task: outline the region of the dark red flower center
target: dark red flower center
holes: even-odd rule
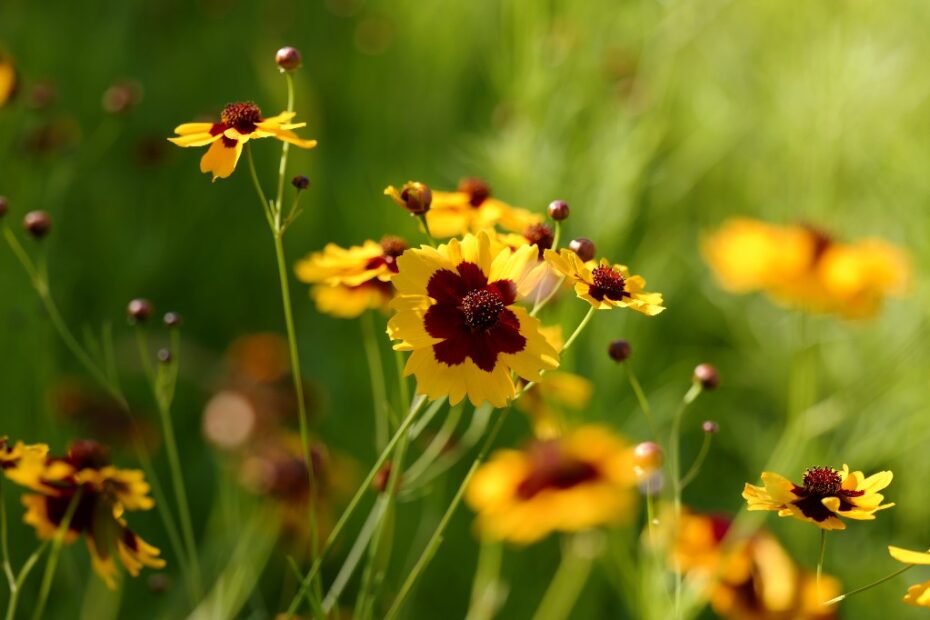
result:
[[[834,241],[831,235],[825,231],[811,224],[803,224],[802,226],[807,232],[813,244],[812,264],[816,264],[827,250],[833,245]]]
[[[490,372],[494,369],[499,355],[517,353],[524,350],[527,340],[520,332],[519,318],[507,307],[516,301],[516,286],[511,280],[500,280],[488,283],[487,277],[475,263],[461,262],[454,271],[445,269],[435,272],[428,282],[427,294],[437,302],[429,308],[424,317],[424,325],[428,334],[442,341],[433,345],[435,360],[450,366],[462,364],[469,358],[482,370]]]
[[[804,488],[808,493],[822,497],[827,497],[834,496],[841,489],[842,479],[839,472],[829,467],[812,467],[805,472],[803,479]]]
[[[477,208],[486,200],[491,196],[491,188],[485,181],[475,178],[467,178],[461,180],[458,187],[458,191],[469,195],[469,204],[473,207]]]
[[[849,498],[862,496],[865,492],[842,489],[842,477],[838,471],[830,467],[811,467],[805,473],[802,481],[804,486],[795,485],[792,491],[799,499],[793,502],[805,516],[819,523],[834,515],[834,513],[824,506],[822,500],[829,497],[836,497],[840,499],[839,512],[851,510],[855,506],[847,500]]]
[[[68,452],[65,461],[79,470],[84,469],[99,469],[110,464],[110,456],[109,449],[105,446],[93,440],[76,440],[69,445]]]
[[[629,293],[625,289],[625,279],[621,273],[606,265],[601,265],[592,270],[593,285],[590,286],[589,294],[598,301],[602,301],[605,298],[615,301],[621,301],[625,297],[629,297]]]
[[[597,480],[600,476],[600,472],[593,464],[565,453],[557,440],[537,443],[530,451],[531,470],[528,476],[521,481],[517,488],[517,494],[520,499],[527,500],[546,490],[566,490],[587,482]]]
[[[530,226],[523,232],[523,236],[532,244],[537,246],[539,250],[539,256],[542,257],[545,249],[551,249],[554,241],[554,233],[546,224],[538,223]]]
[[[262,121],[261,109],[256,104],[249,102],[243,103],[235,103],[227,105],[221,113],[221,119],[222,123],[244,134],[252,133],[256,128],[256,124]]]
[[[406,243],[402,238],[391,236],[385,236],[381,241],[382,255],[370,259],[365,266],[365,270],[372,270],[382,266],[387,266],[390,271],[397,274],[399,270],[396,263],[396,259],[408,248]]]

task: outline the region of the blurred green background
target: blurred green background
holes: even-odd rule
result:
[[[698,450],[701,420],[715,418],[723,428],[702,477],[687,491],[685,502],[704,509],[736,511],[743,482],[753,482],[772,457],[782,473],[796,479],[809,464],[896,472],[888,496],[898,507],[831,538],[826,569],[854,587],[897,569],[884,550],[888,543],[920,549],[930,546],[926,483],[929,466],[927,288],[923,272],[930,259],[930,72],[930,4],[919,0],[812,2],[704,0],[533,0],[428,2],[409,0],[74,2],[0,2],[0,46],[14,58],[22,80],[18,98],[0,111],[0,194],[10,197],[14,226],[27,210],[46,209],[54,218],[54,231],[46,241],[54,296],[75,331],[112,322],[131,399],[143,415],[155,418],[123,316],[127,300],[140,295],[185,316],[182,392],[174,412],[199,531],[222,566],[224,538],[241,534],[209,530],[206,516],[216,501],[222,462],[202,437],[200,414],[222,371],[222,356],[236,336],[283,329],[272,245],[245,168],[214,184],[197,170],[201,149],[177,149],[164,140],[177,124],[217,114],[228,101],[255,100],[269,116],[284,108],[285,88],[272,59],[277,47],[293,44],[303,52],[304,66],[297,74],[297,113],[320,144],[314,151],[292,150],[290,171],[311,177],[304,214],[285,239],[291,262],[332,240],[345,246],[392,232],[416,239],[416,224],[380,194],[385,186],[416,178],[444,190],[466,175],[486,178],[500,199],[540,211],[555,197],[573,206],[564,235],[594,238],[602,254],[629,264],[665,296],[669,311],[654,320],[619,312],[601,314],[563,364],[596,382],[596,396],[582,419],[604,421],[641,440],[647,431],[620,369],[605,358],[608,339],[626,337],[634,348],[633,363],[658,412],[667,419],[698,361],[714,362],[724,378],[721,389],[700,399],[686,420],[685,463]],[[697,252],[699,234],[740,213],[778,222],[811,221],[845,239],[878,235],[910,249],[916,279],[909,299],[889,304],[878,319],[858,323],[796,315],[759,296],[734,297],[719,290]],[[84,376],[48,324],[25,275],[5,247],[0,253],[1,433],[62,447],[86,428],[57,414],[49,392],[62,376]],[[359,324],[317,315],[302,285],[293,283],[305,376],[320,389],[314,430],[333,450],[354,456],[363,472],[373,460],[370,395]],[[477,551],[469,511],[464,508],[407,608],[408,618],[459,617],[465,610]],[[511,591],[500,617],[529,617],[558,563],[556,538],[524,550],[507,548],[503,571]],[[85,552],[76,545],[63,560],[48,617],[105,618],[101,600],[115,604],[87,572]],[[921,613],[898,602],[907,585],[929,577],[916,571],[847,602],[844,618],[918,618]],[[398,548],[414,552],[465,469],[458,468],[423,502],[402,507]],[[637,617],[600,572],[589,581],[574,618]],[[283,551],[275,557],[241,617],[268,618],[289,586]],[[770,516],[767,523],[808,569],[816,562],[817,530]],[[117,617],[171,617],[142,579],[128,582]],[[143,99],[124,114],[107,114],[100,105],[104,90],[121,79],[139,82]],[[788,447],[776,451],[789,409],[817,403]],[[155,514],[133,515],[134,528],[171,555]],[[261,174],[270,186],[279,150],[269,140],[254,145]],[[11,518],[16,562],[34,547],[32,531]],[[499,444],[519,445],[529,434],[525,420],[513,415]],[[565,302],[547,316],[571,329],[585,309]],[[21,514],[14,493],[6,494],[10,512]],[[128,448],[116,460],[135,465]]]

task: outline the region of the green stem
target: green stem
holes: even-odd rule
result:
[[[64,541],[74,514],[82,496],[82,489],[78,488],[70,502],[55,534],[52,543],[52,549],[46,564],[46,568],[44,572],[37,603],[33,613],[33,620],[40,620],[43,616],[44,611]]]
[[[625,366],[629,383],[645,416],[651,432],[654,438],[658,439],[658,432],[652,414],[651,407],[638,379],[634,372],[629,360],[626,360],[623,365]]]
[[[712,443],[713,433],[705,432],[702,445],[698,455],[686,474],[681,478],[681,489],[686,488],[697,476],[709,452]]]
[[[561,234],[561,222],[556,220],[554,223],[554,230],[553,241],[551,247],[552,251],[558,252],[558,248]]]
[[[5,618],[8,620],[14,620],[18,604],[19,594],[28,576],[48,546],[49,541],[43,541],[27,559],[15,581],[11,586],[11,593]]]
[[[816,582],[819,594],[821,584],[821,580],[826,548],[826,535],[827,531],[825,529],[821,529],[820,544],[817,567],[816,568]]]
[[[437,247],[438,243],[436,239],[431,234],[427,220],[426,214],[421,214],[417,216],[420,221],[422,225],[423,231],[428,240],[429,244],[433,247]]]
[[[864,586],[859,587],[823,603],[824,606],[828,606],[836,604],[851,596],[868,590],[894,578],[912,569],[915,565],[911,564],[903,567],[886,576],[879,579]]]
[[[390,456],[394,448],[410,427],[422,406],[426,401],[426,397],[419,397],[375,463],[336,523],[327,538],[320,553],[313,562],[310,569],[305,576],[298,591],[292,600],[285,615],[286,618],[292,618],[296,611],[310,584],[316,577],[320,569],[322,560],[331,549],[365,494],[370,488],[373,480]]]
[[[584,318],[565,342],[562,348],[562,352],[568,350],[572,345],[591,320],[597,310],[596,306],[591,306]]]
[[[11,594],[15,588],[15,578],[10,559],[8,539],[8,527],[3,479],[0,479],[0,546],[2,546],[2,554],[3,568],[7,578]]]
[[[269,202],[263,190],[257,174],[254,162],[254,158],[252,153],[251,144],[246,144],[247,160],[251,178],[253,182],[254,187],[262,205],[265,216],[269,226],[272,231],[276,230],[275,220],[272,213],[273,207]]]
[[[499,602],[499,577],[503,554],[503,545],[498,541],[482,540],[479,551],[478,563],[473,584],[466,620],[491,620],[496,612]]]
[[[276,213],[280,214],[283,207],[283,195],[289,148],[289,143],[282,140],[282,147],[281,156],[279,164],[279,172],[277,196],[275,209]],[[294,81],[291,72],[283,72],[285,77],[287,86],[287,112],[293,112],[294,108]]]
[[[567,548],[563,554],[562,560],[532,620],[562,620],[570,617],[573,608],[589,576],[596,553],[590,547],[589,541],[583,539],[583,533],[570,540]]]
[[[387,443],[389,434],[388,423],[388,412],[389,406],[379,342],[376,336],[374,313],[368,312],[362,322],[364,338],[364,346],[368,364],[374,406],[375,444],[378,451],[382,450]]]

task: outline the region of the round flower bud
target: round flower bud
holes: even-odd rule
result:
[[[288,46],[282,48],[277,51],[275,59],[276,64],[284,71],[293,71],[301,66],[301,54],[296,48]]]
[[[181,326],[183,322],[182,317],[178,313],[174,312],[169,312],[164,315],[163,320],[164,325],[170,328],[176,328]]]
[[[172,354],[170,350],[166,348],[163,348],[158,350],[157,354],[157,358],[159,362],[166,364],[172,361]]]
[[[36,239],[41,239],[47,236],[51,229],[52,221],[48,213],[44,211],[33,211],[26,214],[23,221],[24,228],[30,235]]]
[[[4,196],[0,196],[0,218],[4,217],[8,213],[9,209],[9,200]]]
[[[298,175],[293,178],[291,184],[298,190],[303,190],[307,189],[310,185],[310,181],[308,177],[302,175]]]
[[[622,339],[618,339],[610,342],[608,349],[609,356],[615,361],[619,363],[624,361],[630,357],[632,352],[630,343]]]
[[[595,257],[596,251],[596,245],[589,239],[582,236],[571,241],[569,245],[569,249],[576,253],[582,261],[586,262],[591,260]]]
[[[702,428],[705,433],[711,434],[715,434],[719,432],[719,427],[718,423],[709,420],[702,423]]]
[[[411,181],[405,184],[399,192],[391,188],[392,193],[390,195],[395,202],[404,208],[413,215],[421,216],[426,214],[431,206],[432,198],[432,193],[430,187],[423,183]]]
[[[648,441],[637,444],[634,448],[633,452],[634,468],[638,476],[645,476],[662,467],[663,461],[663,451],[661,447],[658,443],[651,441]]]
[[[548,214],[553,220],[562,221],[568,218],[570,213],[569,205],[565,201],[559,200],[554,200],[548,206]]]
[[[133,324],[146,322],[151,316],[154,310],[150,301],[141,298],[137,298],[130,301],[127,307],[127,314],[130,320]]]
[[[707,390],[714,390],[719,386],[720,380],[719,375],[715,367],[707,363],[703,363],[694,368],[693,379],[696,383],[700,383],[703,388]]]
[[[372,488],[378,493],[384,493],[387,489],[389,484],[392,471],[392,463],[388,460],[377,473],[372,481]]]

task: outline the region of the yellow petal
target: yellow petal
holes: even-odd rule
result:
[[[930,565],[930,553],[924,552],[913,551],[889,545],[888,550],[892,557],[902,563],[909,564]]]
[[[213,173],[213,182],[218,178],[226,178],[230,176],[234,170],[238,160],[242,152],[242,143],[237,141],[235,145],[231,147],[226,146],[224,140],[220,140],[213,143],[201,160],[200,165],[201,172],[206,173]]]

